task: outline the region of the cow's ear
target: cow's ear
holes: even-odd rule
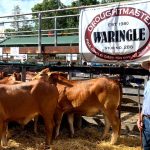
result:
[[[13,72],[12,76],[14,76],[16,78],[17,77],[17,73],[15,72]]]
[[[50,78],[54,79],[58,79],[58,73],[54,72],[56,73],[51,72],[49,75]]]
[[[66,78],[64,79],[68,79],[68,73],[63,72],[59,72],[59,74],[60,76]]]
[[[49,71],[50,73],[50,69],[48,68],[46,68],[42,70],[41,73],[46,73],[46,75]]]
[[[58,73],[54,72],[49,72],[48,74],[50,83],[57,84],[58,80],[59,82],[58,77],[59,79]]]

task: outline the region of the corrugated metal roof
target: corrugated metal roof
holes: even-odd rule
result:
[[[0,42],[0,46],[17,46],[15,45],[19,46],[32,45],[38,45],[38,37],[10,37],[12,38],[8,38]],[[78,35],[73,35],[75,36],[58,36],[57,39],[57,44],[60,45],[64,45],[77,44],[79,43],[79,39]],[[54,36],[52,37],[42,37],[41,39],[41,43],[44,45],[54,45],[55,43],[55,38]]]

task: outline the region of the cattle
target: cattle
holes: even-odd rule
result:
[[[31,81],[33,77],[37,75],[37,72],[35,72],[27,71],[26,74],[26,81]]]
[[[116,143],[118,135],[120,134],[120,124],[121,126],[119,111],[120,104],[122,96],[122,88],[119,82],[105,77],[103,77],[96,79],[86,80],[82,80],[70,81],[66,80],[66,74],[64,79],[63,77],[63,73],[57,72],[49,72],[49,69],[44,69],[43,71],[36,75],[34,79],[38,79],[42,74],[48,74],[46,73],[54,74],[60,78],[58,83],[57,86],[59,93],[59,100],[57,110],[55,115],[57,124],[56,129],[56,133],[55,137],[59,136],[59,130],[63,114],[66,113],[68,117],[68,121],[70,126],[71,136],[73,136],[74,132],[73,122],[74,116],[74,114],[81,115],[85,115],[90,116],[101,111],[104,115],[105,123],[105,127],[102,139],[106,137],[108,130],[109,132],[110,125],[112,126],[113,132],[111,142],[112,144]],[[62,80],[64,82],[63,83],[67,84],[67,86],[62,84]],[[115,113],[112,115],[110,114]],[[115,95],[113,94],[116,93]],[[37,129],[36,125],[35,126]]]
[[[0,73],[0,79],[4,79],[3,78],[8,76],[8,74],[6,72],[2,71]]]
[[[21,74],[19,73],[14,72],[12,75],[5,77],[4,78],[0,80],[0,84],[6,84],[10,85],[22,83],[20,80],[21,80]],[[6,125],[6,131],[7,132],[3,133],[1,143],[3,146],[7,146],[7,142],[8,128],[8,123],[6,123],[5,127]]]
[[[12,75],[5,77],[4,78],[0,80],[0,84],[16,84],[21,83],[21,74],[19,73],[14,72]]]
[[[12,85],[0,84],[0,137],[2,141],[2,135],[6,134],[7,122],[11,121],[15,121],[20,123],[24,125],[28,123],[34,116],[38,115],[38,114],[42,116],[45,124],[46,134],[45,145],[45,149],[50,147],[50,143],[52,142],[52,135],[54,124],[54,112],[55,112],[58,101],[59,94],[57,89],[53,81],[53,76],[49,76],[49,78],[47,77],[42,77],[41,79],[32,81],[25,83],[21,83]]]
[[[121,121],[120,118],[120,107],[122,96],[122,88],[119,82],[105,77],[78,82],[73,82],[66,79],[61,76],[58,76],[60,75],[56,72],[52,74],[55,74],[57,82],[57,88],[59,84],[58,92],[59,90],[59,97],[58,104],[55,115],[56,125],[55,137],[59,136],[59,130],[62,118],[65,113],[69,114],[68,115],[70,126],[72,133],[73,134],[74,134],[73,127],[73,114],[83,115],[87,116],[91,116],[100,112],[100,111],[104,114],[105,122],[105,127],[104,132],[102,138],[106,138],[105,137],[109,130],[110,126],[112,127],[112,131],[111,144],[115,144],[117,141],[118,137],[120,134]]]

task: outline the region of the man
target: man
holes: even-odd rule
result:
[[[142,142],[144,150],[150,150],[150,80],[148,81],[147,82],[144,89],[144,99],[142,109],[141,116],[140,114],[137,122],[137,125],[140,131],[141,133],[142,131]],[[150,61],[144,61],[141,66],[145,69],[150,71]]]

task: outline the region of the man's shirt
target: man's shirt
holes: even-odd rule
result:
[[[150,115],[150,80],[148,81],[147,82],[144,89],[144,97],[142,110],[142,114],[146,115]]]

